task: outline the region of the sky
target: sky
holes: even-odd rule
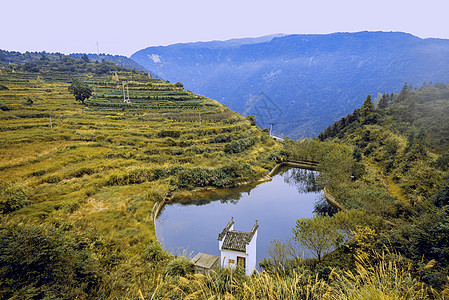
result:
[[[64,0],[6,0],[1,4],[0,19],[2,31],[0,37],[0,49],[12,51],[40,51],[68,53],[97,53],[97,42],[99,52],[129,56],[135,52],[146,47],[185,42],[220,40],[244,37],[255,37],[277,33],[292,34],[323,34],[337,32],[378,31],[400,31],[409,33],[422,38],[449,38],[449,0],[429,0],[425,1],[407,0],[306,0],[221,0],[178,0],[174,1],[132,0],[123,1],[87,0],[68,1]]]

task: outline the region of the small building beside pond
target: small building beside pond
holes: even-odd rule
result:
[[[232,217],[231,220],[219,235],[218,238],[219,244],[219,248],[221,252],[220,263],[221,267],[227,267],[234,268],[238,266],[242,267],[245,271],[246,275],[249,276],[255,271],[257,262],[256,257],[256,252],[257,233],[259,226],[256,222],[251,231],[249,232],[238,231],[234,230],[234,222]]]
[[[210,270],[218,267],[219,265],[219,257],[217,256],[207,254],[203,253],[199,253],[191,260],[194,265],[194,272],[197,274],[207,274]]]

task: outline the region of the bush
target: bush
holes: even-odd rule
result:
[[[0,229],[0,259],[2,266],[0,270],[0,284],[1,296],[4,300],[18,295],[23,299],[36,299],[51,298],[70,299],[91,297],[100,279],[97,266],[87,249],[89,244],[85,238],[71,236],[61,230],[50,227],[31,225],[9,225]]]
[[[143,257],[146,261],[153,263],[156,263],[165,260],[168,256],[164,251],[158,241],[152,240],[148,245],[145,250]]]
[[[23,187],[17,184],[10,184],[5,186],[0,187],[0,212],[4,214],[12,212],[21,208],[25,206],[30,202],[27,196]]]
[[[224,150],[225,152],[230,154],[235,153],[239,153],[244,151],[252,147],[259,140],[256,138],[244,138],[246,139],[235,140],[227,144],[226,145]]]
[[[193,265],[190,260],[182,256],[179,256],[169,262],[165,269],[165,273],[166,275],[177,276],[185,276],[185,275],[193,273]]]

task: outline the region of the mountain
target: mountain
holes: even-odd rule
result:
[[[145,68],[135,61],[125,56],[118,55],[104,54],[90,54],[92,53],[88,54],[87,55],[90,61],[97,61],[101,62],[103,60],[109,61],[114,63],[119,66],[122,67],[148,72],[148,69]],[[73,53],[69,56],[79,59],[82,57],[83,53]],[[151,74],[154,75],[156,74]]]
[[[43,62],[49,61],[54,62],[62,60],[66,55],[60,53],[34,52],[28,52],[22,53],[15,51],[8,51],[0,49],[0,65],[6,66],[11,64],[18,65],[26,63]],[[89,60],[102,62],[103,60],[115,63],[118,66],[133,69],[140,71],[148,72],[148,70],[133,60],[125,56],[118,55],[102,54],[87,54]],[[70,57],[78,59],[82,58],[83,53],[74,53],[69,55]],[[156,74],[150,73],[153,77],[157,77]]]
[[[214,99],[245,115],[256,115],[259,126],[268,127],[270,123],[274,123],[273,132],[277,135],[286,135],[293,138],[316,135],[327,126],[360,106],[368,93],[374,97],[379,93],[394,91],[398,93],[405,82],[420,86],[424,82],[447,82],[449,78],[449,40],[437,39],[422,39],[407,33],[397,32],[359,32],[355,33],[337,33],[322,35],[291,35],[275,37],[266,37],[265,41],[249,40],[253,42],[239,44],[239,40],[178,44],[143,49],[133,54],[130,58],[165,79],[174,82],[182,82],[187,89]]]

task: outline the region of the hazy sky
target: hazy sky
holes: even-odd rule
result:
[[[149,46],[195,41],[220,40],[241,37],[253,37],[277,33],[319,33],[369,31],[404,31],[423,38],[432,37],[449,38],[449,0],[430,0],[424,1],[406,0],[311,0],[307,1],[273,0],[205,0],[175,1],[129,0],[125,1],[85,0],[4,0],[1,5],[0,20],[2,30],[0,36],[0,49],[22,51],[40,51],[69,53],[78,52],[97,53],[97,41],[101,52],[128,56],[136,51]]]

